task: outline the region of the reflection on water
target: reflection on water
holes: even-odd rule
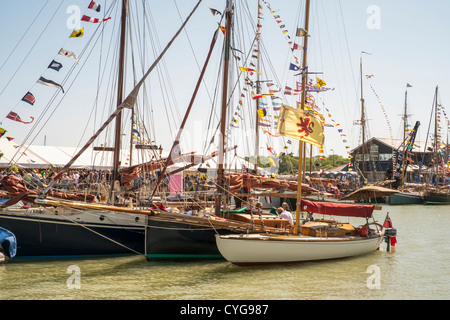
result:
[[[150,261],[137,255],[103,258],[47,260],[13,260],[0,265],[0,299],[134,299],[169,300],[176,299],[197,300],[212,299],[217,300],[313,299],[450,299],[450,273],[447,267],[450,261],[449,248],[450,237],[446,226],[450,225],[449,206],[384,206],[382,211],[375,212],[378,221],[382,223],[387,211],[398,231],[396,252],[386,252],[384,243],[380,250],[363,256],[332,261],[310,262],[292,265],[248,267],[237,267],[223,260],[160,262]]]

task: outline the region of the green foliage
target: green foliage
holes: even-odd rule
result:
[[[327,170],[347,164],[349,160],[339,155],[331,155],[327,157],[319,156],[312,157],[311,162],[309,158],[305,158],[306,168],[306,172],[313,171]],[[290,155],[279,156],[278,174],[293,174],[298,172],[298,157]],[[259,167],[266,168],[270,167],[269,157],[261,156],[260,155],[258,163]],[[249,161],[249,157],[245,157],[246,160]]]

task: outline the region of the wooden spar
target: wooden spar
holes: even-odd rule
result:
[[[216,200],[216,205],[215,212],[218,217],[220,214],[220,207],[222,200],[222,195],[225,189],[224,168],[224,164],[225,132],[228,95],[229,64],[231,43],[230,45],[231,37],[231,32],[232,24],[231,26],[232,14],[232,4],[230,0],[227,0],[225,33],[224,46],[224,57],[223,78],[222,101],[221,113],[220,130],[219,151],[217,177],[217,190],[218,194]]]
[[[256,100],[256,110],[255,133],[255,160],[254,169],[257,173],[259,158],[259,121],[260,119],[258,111],[259,111],[259,102],[260,98],[258,97]],[[259,96],[261,92],[260,71],[260,57],[258,57],[257,62],[257,77],[256,84],[257,96]],[[260,39],[261,35],[258,33],[256,33],[257,40],[257,44],[258,56],[260,53]],[[258,0],[258,22],[257,22],[259,25],[259,19],[261,11],[261,9],[260,0]],[[258,26],[257,29],[259,28]]]
[[[403,148],[402,173],[401,188],[402,192],[404,190],[404,186],[406,175],[405,164],[407,147],[406,142],[407,119],[407,90],[405,90],[405,99],[403,125],[403,144],[404,144]]]
[[[302,78],[302,82],[301,105],[301,109],[304,110],[305,104],[306,95],[307,73],[305,68],[307,67],[307,56],[308,40],[309,18],[310,4],[310,0],[306,0],[305,21],[305,28],[306,33],[304,36],[304,42],[303,47],[304,49],[303,54],[302,71],[303,69]],[[301,191],[302,174],[303,154],[304,144],[302,140],[299,141],[298,174],[297,201],[296,210],[295,230],[300,235],[300,221],[301,205],[302,189]]]
[[[152,196],[155,194],[158,187],[163,179],[168,166],[169,162],[174,160],[173,153],[175,149],[179,147],[179,141],[180,139],[191,110],[197,94],[201,83],[203,79],[205,72],[215,45],[218,33],[217,29],[214,34],[210,45],[210,49],[196,86],[187,110],[183,119],[176,137],[171,148],[169,155],[167,158],[166,163],[153,191]]]
[[[127,12],[128,0],[122,0],[121,28],[119,60],[117,86],[118,86],[117,97],[117,108],[121,105],[123,101],[124,82],[125,66],[125,57],[126,35],[127,16]],[[122,132],[121,128],[122,124],[122,111],[119,111],[115,119],[115,135],[114,154],[113,158],[112,183],[119,178],[120,152],[121,146],[121,136]],[[110,197],[111,199],[112,186],[110,189]]]
[[[111,211],[136,214],[141,214],[151,216],[159,215],[159,211],[148,210],[144,210],[122,207],[112,206],[108,205],[90,204],[78,202],[71,202],[58,200],[42,199],[34,199],[35,203],[47,205],[58,206],[64,206],[81,209],[97,210],[104,211],[106,210]]]
[[[434,136],[434,142],[435,162],[435,186],[437,190],[438,193],[439,191],[439,157],[438,152],[439,148],[438,141],[438,121],[437,123],[438,115],[438,86],[436,86],[435,95],[435,106],[434,104],[435,111],[435,115]]]
[[[56,182],[72,165],[88,148],[103,131],[115,118],[124,108],[130,108],[134,103],[137,97],[138,92],[146,79],[156,66],[181,32],[202,1],[203,0],[199,0],[197,4],[177,32],[172,38],[158,57],[153,63],[145,74],[139,82],[127,97],[114,112],[106,121],[98,131],[94,134],[80,151],[67,163],[42,192],[44,196],[53,186]]]

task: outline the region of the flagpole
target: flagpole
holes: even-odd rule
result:
[[[302,71],[303,69],[302,78],[302,82],[301,105],[301,110],[304,110],[305,104],[306,93],[307,71],[306,73],[307,59],[308,36],[309,22],[310,0],[306,0],[305,21],[305,28],[306,33],[304,36],[304,41],[303,48],[304,46],[303,54]],[[302,140],[300,140],[299,143],[298,168],[298,176],[297,197],[296,214],[295,229],[299,235],[300,233],[300,226],[299,219],[301,211],[301,198],[302,194],[301,185],[302,185],[303,155],[304,144]]]

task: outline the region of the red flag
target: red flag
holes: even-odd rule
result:
[[[389,214],[387,214],[383,225],[384,228],[393,228],[392,222],[389,216]]]
[[[16,113],[12,111],[5,117],[7,118],[14,121],[20,122],[25,124],[29,124],[29,123],[33,122],[34,119],[35,118],[30,116],[31,119],[33,119],[29,122],[24,122],[17,113]]]
[[[86,15],[82,15],[84,16],[80,19],[83,21],[94,23],[97,23],[106,21],[112,18],[110,17],[102,19],[93,18]]]

